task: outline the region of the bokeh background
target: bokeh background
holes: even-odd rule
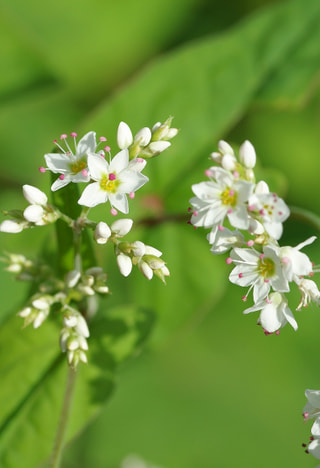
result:
[[[288,325],[279,336],[265,336],[256,324],[257,315],[243,316],[242,290],[227,282],[228,270],[223,258],[211,256],[204,229],[193,230],[186,222],[192,183],[200,182],[209,163],[208,157],[222,137],[237,147],[247,138],[254,144],[259,159],[257,173],[290,204],[319,213],[320,79],[320,5],[318,0],[228,0],[224,2],[204,0],[119,0],[37,1],[0,1],[1,72],[0,77],[1,209],[11,209],[24,207],[21,186],[24,182],[48,191],[49,174],[41,175],[36,168],[43,164],[43,154],[52,150],[52,141],[62,133],[95,131],[106,136],[112,149],[116,147],[116,128],[122,119],[135,131],[171,116],[180,131],[171,148],[145,168],[151,182],[139,191],[129,214],[136,220],[167,218],[166,222],[141,223],[133,236],[162,250],[171,272],[167,287],[156,279],[149,283],[137,270],[127,279],[120,277],[111,251],[105,246],[96,249],[99,261],[109,273],[109,284],[113,294],[106,304],[137,304],[155,311],[155,323],[147,345],[118,368],[115,391],[105,405],[100,404],[82,420],[66,449],[63,468],[119,468],[124,458],[133,453],[162,468],[313,467],[317,461],[300,446],[310,436],[310,424],[303,425],[304,388],[320,388],[319,353],[320,309],[312,306],[295,314],[300,327],[296,333]],[[40,451],[47,436],[54,390],[61,393],[60,380],[42,381],[58,342],[52,341],[33,347],[41,330],[20,330],[22,324],[11,319],[23,302],[28,287],[16,283],[8,273],[1,270],[1,405],[5,406],[19,385],[20,392],[12,413],[1,421],[0,452],[1,468],[45,466],[29,453]],[[17,235],[1,234],[1,250],[35,256],[48,241],[55,243],[49,227],[30,230]],[[282,244],[295,245],[316,232],[314,227],[292,217],[286,224]],[[42,370],[33,381],[27,368],[23,375],[24,353],[28,353],[34,348],[33,365]],[[320,261],[319,241],[305,249],[317,265]],[[46,410],[41,412],[35,394],[46,392]],[[105,208],[96,209],[95,219],[111,220]],[[295,291],[289,298],[293,311],[300,298]],[[80,417],[85,408],[77,403],[73,409]]]

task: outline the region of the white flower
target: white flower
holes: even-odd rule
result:
[[[117,143],[119,148],[121,149],[125,149],[129,147],[132,143],[133,142],[133,138],[132,133],[129,126],[124,122],[120,122],[117,132]]]
[[[128,150],[124,149],[115,156],[109,164],[106,160],[98,156],[92,155],[88,155],[88,165],[91,177],[95,182],[88,185],[83,192],[78,202],[81,205],[92,207],[109,200],[111,206],[126,214],[129,210],[126,194],[135,192],[150,179],[136,171],[130,169],[129,164],[129,157]]]
[[[225,227],[220,225],[218,226],[214,226],[210,233],[207,236],[208,241],[212,245],[211,250],[212,254],[222,254],[235,247],[240,247],[244,244],[245,240],[243,234],[237,230],[232,231]]]
[[[90,175],[88,170],[87,159],[88,154],[95,154],[97,149],[96,138],[96,133],[92,131],[84,136],[77,144],[76,141],[76,133],[71,134],[74,138],[75,151],[73,153],[66,140],[67,135],[61,135],[61,139],[65,141],[67,148],[66,152],[60,145],[57,145],[62,152],[63,153],[49,153],[44,156],[49,170],[54,173],[61,174],[57,180],[51,185],[51,190],[55,191],[67,185],[71,182],[77,183],[82,182],[88,182],[90,179]]]
[[[303,247],[312,243],[316,238],[316,236],[312,236],[305,241],[299,244],[295,247],[287,246],[282,247],[278,249],[278,254],[282,262],[284,271],[288,281],[294,281],[298,283],[300,282],[300,276],[306,276],[312,273],[313,269],[313,265],[308,256],[300,251]]]
[[[319,305],[320,292],[315,282],[309,279],[302,278],[302,279],[297,282],[299,290],[300,290],[301,294],[301,299],[299,304],[296,310],[301,310],[302,307],[307,307],[307,306],[311,300],[312,301]]]
[[[280,260],[273,246],[267,245],[263,247],[263,254],[253,249],[236,248],[231,251],[230,258],[236,266],[229,275],[229,280],[233,283],[245,287],[251,286],[244,299],[253,287],[253,296],[255,304],[259,303],[267,297],[271,287],[276,291],[281,292],[289,292],[289,287],[288,282],[283,272]]]
[[[257,193],[251,195],[248,201],[249,206],[249,210],[252,216],[261,223],[262,223],[267,233],[273,238],[277,240],[281,237],[283,230],[282,223],[289,217],[290,211],[285,202],[274,193]]]
[[[225,218],[227,217],[231,225],[240,229],[247,229],[249,225],[249,218],[246,203],[252,192],[254,186],[251,182],[240,180],[235,181],[231,174],[222,168],[211,168],[212,172],[215,177],[216,181],[201,182],[192,186],[192,190],[196,196],[189,201],[194,208],[191,223],[196,226],[211,227],[218,225],[222,225]]]
[[[303,416],[305,421],[315,418],[315,420],[311,429],[311,435],[312,433],[311,441],[308,446],[307,451],[312,454],[315,458],[320,459],[320,390],[314,390],[308,389],[305,391],[305,395],[308,401],[303,410]]]
[[[260,316],[258,322],[263,328],[267,333],[273,333],[277,331],[281,328],[288,322],[296,331],[298,327],[293,315],[283,294],[281,294],[278,292],[274,292],[269,295],[267,300],[263,299],[253,306],[248,308],[244,311],[245,314],[256,311],[261,310]]]

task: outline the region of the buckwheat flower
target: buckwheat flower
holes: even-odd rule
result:
[[[78,202],[80,205],[84,205],[88,207],[93,207],[99,204],[109,201],[112,207],[126,214],[129,210],[126,194],[134,193],[137,190],[149,180],[147,177],[136,171],[130,169],[129,164],[129,157],[128,150],[124,149],[117,154],[109,163],[104,159],[98,156],[92,155],[88,155],[88,165],[91,177],[95,182],[88,185],[83,192]]]
[[[252,312],[261,310],[260,316],[258,322],[267,333],[272,333],[276,332],[283,327],[288,323],[297,331],[298,326],[296,321],[289,307],[286,299],[283,294],[278,292],[274,292],[269,295],[268,299],[261,300],[251,307],[246,309],[243,314],[247,314]]]
[[[228,251],[232,248],[237,247],[241,247],[245,242],[244,237],[240,231],[236,230],[232,231],[227,228],[223,226],[219,225],[220,226],[214,226],[210,233],[207,235],[207,239],[212,246],[210,250],[214,254],[222,254]]]
[[[283,200],[274,193],[256,193],[251,195],[248,201],[249,211],[253,217],[263,225],[267,233],[273,238],[277,240],[282,236],[283,228],[282,223],[290,216],[290,210]]]
[[[281,260],[283,265],[283,269],[288,281],[294,281],[298,284],[300,281],[300,277],[308,275],[312,273],[313,269],[313,265],[308,256],[300,251],[304,246],[312,244],[316,238],[316,236],[312,236],[303,242],[297,245],[296,247],[286,246],[278,248],[275,247]]]
[[[134,143],[138,143],[139,145],[143,147],[148,145],[150,142],[152,135],[151,130],[147,127],[145,127],[140,130],[137,133],[134,138]]]
[[[232,226],[239,229],[247,229],[249,225],[249,217],[246,203],[252,193],[254,186],[251,182],[240,180],[235,180],[231,174],[222,168],[212,167],[211,171],[216,181],[211,180],[206,182],[201,182],[192,186],[192,190],[196,196],[191,199],[190,202],[194,209],[191,222],[195,226],[212,227],[216,225],[222,225],[226,216]]]
[[[306,389],[305,391],[305,395],[308,401],[307,402],[303,410],[303,414],[304,420],[309,420],[311,419],[320,417],[320,390],[316,390]]]
[[[243,299],[246,300],[249,293],[253,288],[253,298],[255,304],[259,303],[267,297],[270,291],[271,287],[278,292],[288,292],[289,288],[288,281],[283,272],[281,261],[273,246],[267,245],[263,247],[263,254],[254,249],[234,248],[231,252],[229,259],[236,265],[229,275],[229,280],[233,283],[243,287],[249,287],[249,290]]]
[[[71,135],[74,139],[74,144],[75,150],[73,152],[67,142],[67,135],[63,134],[60,138],[65,141],[66,146],[66,150],[56,143],[62,153],[49,153],[44,156],[49,170],[60,175],[58,179],[51,185],[51,190],[55,191],[67,185],[71,182],[75,183],[84,182],[88,182],[90,179],[90,175],[88,170],[87,159],[88,154],[95,154],[97,149],[96,136],[95,132],[91,131],[81,138],[77,144],[76,139],[77,134],[73,133]]]
[[[46,206],[48,202],[48,198],[47,198],[46,194],[37,188],[36,187],[25,184],[22,188],[23,190],[23,194],[26,200],[32,205]]]
[[[118,267],[120,271],[121,274],[126,277],[131,273],[132,269],[132,262],[130,257],[121,252],[116,257]]]
[[[315,304],[319,304],[320,300],[320,292],[315,282],[309,279],[307,279],[303,278],[296,282],[301,293],[301,299],[299,304],[296,310],[301,310],[302,307],[307,307],[308,305],[311,301],[317,303]]]

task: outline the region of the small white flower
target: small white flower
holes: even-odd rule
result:
[[[297,331],[298,326],[294,317],[283,294],[281,294],[278,292],[274,292],[269,295],[267,300],[264,299],[260,301],[253,306],[248,308],[244,311],[245,314],[256,311],[261,310],[260,316],[258,321],[267,333],[273,333],[277,331],[281,328],[288,322]]]
[[[244,299],[253,287],[253,296],[255,304],[259,303],[265,299],[268,295],[271,287],[276,291],[281,292],[288,292],[289,288],[288,281],[283,272],[280,259],[273,246],[267,245],[263,247],[263,254],[253,249],[236,248],[231,251],[230,257],[236,266],[231,272],[228,279],[233,283],[243,287],[251,286]]]
[[[282,223],[290,216],[290,210],[283,200],[274,193],[256,193],[251,195],[248,201],[249,209],[252,216],[263,225],[267,233],[273,238],[277,240],[282,236],[283,229]]]
[[[223,156],[225,154],[229,154],[233,156],[234,156],[234,152],[232,148],[226,141],[222,140],[221,139],[218,143],[218,148],[220,152]]]
[[[207,235],[207,239],[212,246],[210,250],[214,254],[222,254],[228,251],[232,248],[237,247],[241,247],[245,241],[244,237],[240,231],[236,230],[232,231],[225,227],[220,225],[218,226],[214,226],[210,233]]]
[[[308,401],[307,402],[303,410],[303,415],[305,420],[307,420],[315,418],[320,417],[320,390],[316,390],[306,389],[305,391],[305,395]]]
[[[42,224],[42,220],[45,214],[45,212],[42,206],[33,204],[35,205],[30,205],[24,210],[23,215],[25,219],[29,222],[40,224]]]
[[[296,310],[301,310],[302,307],[307,307],[310,302],[312,301],[316,303],[317,304],[319,304],[320,294],[320,292],[315,282],[309,279],[301,278],[297,283],[299,289],[301,293],[301,299],[299,304]]]
[[[249,217],[246,203],[253,190],[254,185],[250,182],[242,180],[235,181],[231,174],[222,168],[211,168],[216,181],[211,180],[206,182],[201,182],[192,186],[192,190],[196,196],[189,201],[194,208],[191,223],[196,226],[211,227],[218,225],[222,225],[225,218],[227,217],[231,225],[239,229],[247,229],[249,225]]]
[[[110,164],[104,159],[98,156],[92,155],[88,155],[88,166],[90,171],[91,177],[95,182],[88,185],[83,192],[78,202],[81,205],[92,207],[109,200],[111,206],[126,214],[129,210],[126,194],[135,192],[137,190],[149,180],[146,176],[132,170],[128,167],[129,161],[128,149],[123,149],[111,160]]]
[[[117,143],[119,148],[121,149],[125,149],[129,147],[132,143],[133,142],[133,138],[132,133],[129,126],[124,122],[120,122],[117,132]]]
[[[312,243],[316,238],[316,236],[312,236],[305,241],[299,244],[295,247],[287,246],[282,247],[277,249],[278,253],[283,265],[283,269],[288,280],[289,281],[294,281],[298,284],[300,281],[300,277],[308,275],[312,273],[313,269],[313,265],[308,256],[300,251],[303,247]]]
[[[67,135],[61,135],[61,139],[65,141],[67,149],[66,151],[59,145],[56,143],[62,153],[49,153],[44,156],[49,170],[60,175],[58,179],[51,185],[51,190],[55,191],[67,185],[71,182],[77,183],[82,182],[88,182],[90,179],[90,175],[88,170],[87,159],[88,154],[95,154],[97,149],[96,136],[95,132],[92,131],[88,133],[76,144],[76,133],[71,134],[74,138],[75,151],[73,153],[67,142]]]

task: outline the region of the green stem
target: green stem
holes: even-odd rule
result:
[[[67,425],[69,418],[71,406],[75,383],[76,372],[74,368],[69,367],[69,369],[66,386],[62,408],[58,427],[57,429],[55,441],[49,465],[49,468],[59,468],[60,466],[61,458],[64,442]]]
[[[290,205],[291,216],[294,218],[310,225],[316,229],[320,232],[320,216],[319,216],[312,212],[302,208],[291,206]]]

